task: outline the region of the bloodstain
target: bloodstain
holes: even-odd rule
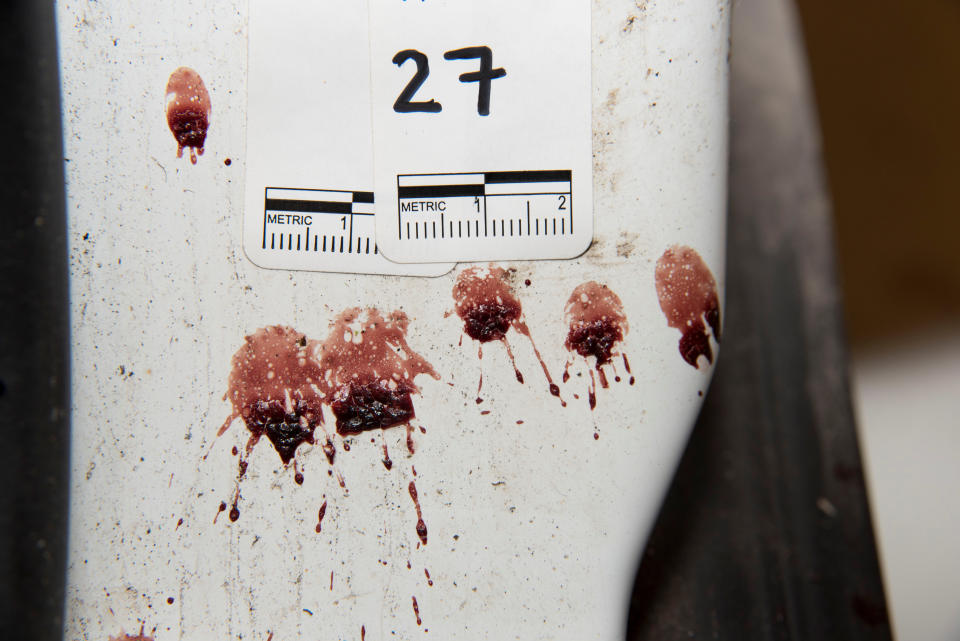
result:
[[[232,455],[236,456],[238,453],[238,448],[235,446],[233,446],[231,451]]]
[[[230,158],[226,158],[224,161],[224,165],[226,166],[230,166],[232,164],[232,160]]]
[[[144,632],[144,624],[141,624],[141,628],[138,634],[132,635],[121,632],[120,636],[112,637],[108,641],[154,641],[153,636],[147,636]]]
[[[679,342],[679,351],[684,360],[694,367],[698,367],[698,357],[703,356],[712,364],[713,355],[704,321],[710,326],[714,339],[719,343],[721,339],[720,312],[716,283],[713,275],[697,252],[689,247],[677,245],[666,250],[657,263],[655,273],[656,288],[661,308],[667,319],[669,326],[682,331],[682,336]]]
[[[418,519],[416,526],[416,531],[419,538],[423,545],[427,545],[427,528],[423,519],[421,507],[419,502],[417,489],[414,481],[410,481],[408,489],[415,506]]]
[[[203,155],[205,141],[210,120],[211,102],[209,94],[201,78],[197,72],[187,67],[180,67],[170,75],[166,88],[166,115],[168,125],[178,144],[177,158],[181,158],[184,148],[189,148],[191,163],[196,164],[198,155]]]
[[[433,587],[434,583],[427,568],[424,568],[424,572],[428,583],[428,586]]]
[[[183,518],[179,518],[177,523],[175,527],[175,530],[179,528],[183,523],[184,522]]]
[[[365,627],[363,624],[361,627],[361,641],[365,641]]]
[[[218,511],[214,518],[213,522],[216,523],[217,520],[219,516],[222,512],[226,511],[227,507],[226,503],[221,501],[220,505],[219,503]]]
[[[318,511],[318,521],[315,527],[316,534],[322,532],[322,522],[324,518],[326,512],[327,506],[327,502],[328,501],[324,500]]]
[[[331,570],[330,575],[329,588],[331,592],[333,589],[334,573],[335,572]]]
[[[176,600],[172,597],[168,597],[167,599],[167,603],[169,604],[173,604],[175,601]]]
[[[236,522],[239,518],[240,512],[236,503],[235,502],[232,506],[228,516],[231,522]]]
[[[628,324],[621,301],[617,295],[605,285],[590,280],[576,287],[566,303],[565,314],[569,324],[569,329],[565,344],[567,349],[585,358],[593,357],[601,386],[606,389],[609,385],[604,366],[610,363],[617,344],[622,341],[628,330]],[[591,409],[596,408],[595,381],[591,370],[591,387],[589,395]],[[628,362],[624,356],[625,367],[629,370]]]
[[[303,485],[304,481],[304,477],[302,473],[298,472],[296,472],[294,476],[294,480],[296,484],[301,485]]]
[[[336,418],[336,429],[339,434],[353,434],[372,429],[382,429],[402,424],[408,424],[415,414],[411,396],[420,391],[414,381],[416,375],[427,374],[439,380],[439,375],[425,359],[411,349],[405,338],[409,321],[402,312],[396,311],[385,318],[377,309],[352,308],[341,313],[332,325],[330,335],[314,352],[324,376],[318,382],[328,399],[332,399],[331,408]]]
[[[233,406],[233,412],[219,429],[218,436],[223,434],[237,417],[242,418],[251,435],[246,446],[246,454],[250,453],[262,436],[266,435],[285,464],[289,463],[301,443],[313,443],[314,428],[322,421],[322,396],[316,391],[316,385],[321,379],[319,365],[311,358],[306,337],[289,327],[272,326],[261,329],[245,338],[245,343],[233,356],[228,392],[224,398],[229,398]]]
[[[460,273],[452,291],[457,314],[464,323],[464,333],[482,344],[479,354],[482,359],[482,345],[495,340],[503,343],[514,369],[517,381],[522,384],[525,380],[518,368],[506,334],[511,328],[528,338],[547,380],[550,393],[559,398],[559,388],[554,382],[539,352],[522,315],[522,306],[513,291],[507,270],[492,265],[486,268],[470,267]],[[561,397],[561,405],[566,405]]]
[[[412,604],[418,626],[422,625],[422,620],[421,620],[419,608],[417,600],[415,596],[412,596]]]
[[[382,445],[383,453],[384,456],[382,460],[384,467],[389,471],[392,467],[393,463],[389,455],[386,441],[384,441]]]

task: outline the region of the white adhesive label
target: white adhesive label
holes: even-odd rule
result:
[[[589,248],[593,228],[592,195],[590,45],[590,3],[586,0],[369,0],[377,239],[380,250],[397,262],[573,258]]]
[[[383,257],[375,236],[370,100],[368,20],[365,3],[305,2],[294,0],[249,0],[249,32],[246,171],[243,243],[248,258],[261,267],[336,272],[436,276],[448,272],[453,264],[397,264]]]

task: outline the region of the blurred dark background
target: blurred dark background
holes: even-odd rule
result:
[[[849,337],[855,352],[915,333],[956,325],[960,316],[960,119],[960,3],[956,0],[797,0],[823,136],[824,155],[832,199]]]

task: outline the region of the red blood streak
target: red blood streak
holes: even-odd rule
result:
[[[389,455],[389,454],[386,442],[384,441],[382,445],[384,458],[382,460],[383,464],[388,471],[392,468],[393,463]]]
[[[698,358],[703,355],[709,363],[713,363],[713,354],[704,322],[710,326],[714,339],[719,343],[721,339],[720,312],[716,283],[712,273],[695,250],[689,247],[676,245],[666,250],[657,263],[655,272],[656,288],[661,308],[670,326],[683,332],[678,346],[680,354],[688,364],[698,368]]]
[[[423,545],[427,545],[427,528],[423,519],[421,507],[419,502],[417,489],[414,481],[410,481],[408,488],[409,493],[414,503],[418,519],[416,526],[417,533],[420,540]]]
[[[433,587],[434,583],[427,568],[424,568],[425,575],[428,583],[428,586]]]
[[[226,503],[221,501],[220,505],[219,503],[218,511],[214,518],[213,522],[216,523],[217,520],[220,514],[226,511],[227,507]]]
[[[199,74],[191,68],[180,67],[170,75],[166,88],[166,116],[168,125],[178,144],[177,158],[181,158],[184,148],[189,148],[191,163],[197,164],[197,155],[203,155],[205,141],[210,120],[211,108],[210,96]]]
[[[324,518],[326,512],[327,506],[327,502],[328,501],[324,500],[318,511],[318,521],[315,527],[316,534],[322,532],[322,522]]]
[[[361,628],[361,641],[365,641],[365,626],[362,625]]]
[[[422,625],[422,620],[421,620],[419,608],[417,600],[414,595],[412,598],[412,604],[418,626]]]
[[[177,523],[175,527],[175,530],[179,528],[183,523],[184,522],[183,518],[179,518]]]
[[[411,455],[415,453],[415,447],[413,439],[413,428],[408,423],[406,426],[406,444],[408,451]]]

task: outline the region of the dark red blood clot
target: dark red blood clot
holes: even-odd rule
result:
[[[661,308],[667,319],[668,325],[683,332],[679,344],[679,351],[683,359],[692,366],[698,367],[698,358],[703,355],[712,364],[713,354],[704,322],[710,326],[715,340],[719,343],[721,339],[720,309],[716,283],[713,275],[697,252],[691,248],[677,245],[667,249],[657,262],[655,274],[656,288]]]
[[[391,389],[380,381],[361,385],[350,383],[335,397],[331,407],[336,419],[337,432],[341,434],[355,434],[366,430],[386,428],[406,423],[415,416],[410,388],[403,384],[398,385],[395,389]]]
[[[289,411],[282,400],[257,401],[244,418],[246,425],[255,438],[259,438],[263,433],[267,436],[284,463],[290,462],[298,446],[303,443],[313,443],[314,425],[305,418],[307,402],[300,400],[293,404],[293,408]]]

